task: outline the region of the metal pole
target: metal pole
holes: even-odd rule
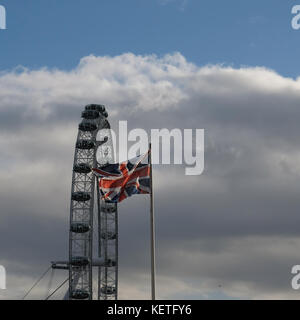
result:
[[[155,300],[155,230],[154,209],[154,203],[153,186],[152,165],[151,142],[149,145],[149,153],[150,173],[150,220],[151,236],[150,240],[151,244],[151,296],[152,300]]]
[[[101,249],[101,204],[100,200],[99,181],[99,177],[97,177],[96,180],[97,199],[97,206],[98,212],[97,210],[98,224],[98,255],[99,259],[102,255]],[[98,268],[98,300],[100,300],[101,294],[101,274],[102,270],[100,265]]]

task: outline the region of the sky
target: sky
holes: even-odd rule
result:
[[[75,1],[65,0],[1,0],[7,11],[7,30],[0,33],[1,56],[0,67],[5,70],[21,65],[31,68],[38,68],[46,66],[52,68],[70,69],[75,67],[81,58],[90,54],[99,55],[117,55],[127,52],[162,55],[179,51],[190,61],[198,65],[222,63],[231,65],[264,66],[274,69],[284,75],[294,77],[298,75],[299,33],[291,28],[291,8],[298,2],[294,0],[241,1],[237,0],[222,1],[194,0],[79,0]]]
[[[154,171],[157,232],[157,297],[164,299],[299,299],[299,292],[291,288],[291,267],[299,262],[300,229],[299,224],[300,155],[299,151],[300,83],[298,63],[300,32],[291,28],[291,8],[298,1],[205,1],[187,0],[91,1],[1,0],[7,11],[7,30],[0,30],[0,204],[0,263],[7,269],[7,290],[0,290],[0,299],[20,299],[52,260],[64,260],[68,253],[69,203],[74,147],[81,110],[88,103],[106,104],[112,128],[117,128],[119,120],[127,120],[129,128],[155,129],[160,128],[205,129],[205,170],[201,176],[184,176],[184,166],[155,166]],[[122,299],[149,298],[150,291],[149,256],[149,200],[147,196],[134,196],[119,205],[120,259],[119,292]],[[37,299],[45,296],[47,283],[42,283],[30,297]],[[65,274],[57,273],[55,282],[64,280]]]

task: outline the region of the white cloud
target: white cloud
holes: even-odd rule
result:
[[[201,177],[185,177],[183,167],[155,168],[155,179],[158,244],[158,276],[160,280],[160,295],[164,298],[206,297],[213,298],[221,292],[230,297],[259,298],[280,297],[285,298],[296,297],[289,286],[291,265],[298,263],[299,232],[298,197],[300,114],[299,108],[300,80],[287,78],[263,67],[236,69],[220,65],[199,67],[189,62],[179,53],[158,57],[154,55],[140,56],[128,53],[114,57],[85,56],[72,71],[42,69],[38,70],[19,69],[0,73],[0,146],[1,150],[0,185],[1,217],[0,232],[1,263],[7,265],[9,276],[13,278],[8,297],[19,296],[23,286],[28,286],[40,271],[36,266],[67,255],[68,208],[72,165],[77,126],[83,106],[89,103],[102,103],[107,105],[112,127],[116,128],[118,120],[129,120],[129,127],[154,128],[204,128],[206,133],[206,169]],[[145,197],[135,197],[120,206],[120,293],[122,297],[147,297],[146,286],[148,231],[147,221],[148,201]],[[223,264],[222,275],[218,264]],[[220,281],[227,286],[218,287]],[[268,272],[272,266],[274,273]]]

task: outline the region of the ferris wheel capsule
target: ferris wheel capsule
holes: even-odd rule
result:
[[[91,169],[89,165],[84,163],[78,163],[80,164],[75,164],[73,167],[74,172],[79,173],[87,174],[91,172]]]
[[[104,110],[103,115],[106,119],[108,117],[108,113],[109,112],[105,111]]]
[[[101,292],[104,294],[110,295],[114,294],[116,290],[115,287],[111,286],[104,286],[101,288]]]
[[[80,149],[87,150],[95,148],[95,142],[90,140],[86,140],[85,139],[81,140],[78,140],[76,143],[76,148]]]
[[[111,231],[106,232],[104,234],[104,231],[101,235],[101,238],[104,239],[112,240],[116,239],[116,233]]]
[[[72,200],[76,201],[81,202],[89,201],[91,197],[89,193],[83,192],[75,192],[73,193],[72,194]]]
[[[90,229],[90,225],[86,223],[72,223],[70,228],[72,232],[77,233],[85,233],[89,231]]]
[[[102,210],[104,211],[102,212],[108,213],[112,213],[116,212],[117,209],[115,205],[111,205],[113,206],[104,206]]]
[[[76,256],[78,257],[72,257],[71,262],[72,265],[74,266],[83,267],[88,265],[89,263],[89,259],[85,257],[80,257]]]
[[[74,291],[73,291],[71,295],[72,298],[76,300],[84,300],[89,298],[90,296],[90,294],[85,290],[78,289]]]
[[[105,110],[105,106],[100,104],[90,104],[86,106],[85,109],[86,110],[92,110],[97,111],[101,113],[103,113]]]
[[[88,121],[82,121],[79,125],[79,130],[86,132],[96,131],[95,130],[97,129],[97,125],[95,123]]]
[[[100,114],[98,111],[94,110],[87,110],[83,111],[81,117],[82,115],[82,118],[86,119],[90,119],[93,120],[99,118]]]

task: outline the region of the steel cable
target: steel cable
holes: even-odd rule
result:
[[[57,292],[69,279],[68,277],[65,281],[62,281],[64,282],[60,284],[48,297],[47,296],[45,300],[47,300]]]
[[[28,291],[23,297],[22,300],[24,300],[34,288],[44,277],[52,267],[51,265],[41,276]]]

